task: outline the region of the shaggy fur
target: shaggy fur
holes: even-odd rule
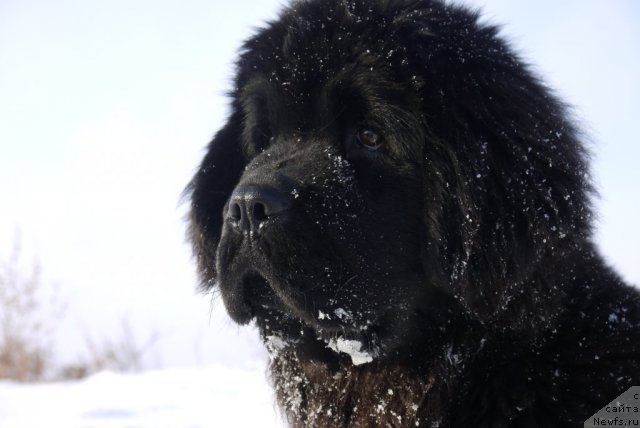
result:
[[[240,324],[255,322],[272,357],[271,372],[279,404],[292,426],[576,427],[613,398],[640,381],[640,295],[605,265],[592,243],[588,160],[581,138],[564,107],[497,34],[496,27],[479,23],[476,13],[436,0],[312,0],[296,2],[244,44],[238,63],[229,120],[214,138],[189,188],[192,203],[189,234],[196,255],[203,289],[219,292],[230,316]]]

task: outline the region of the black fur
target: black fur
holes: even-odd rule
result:
[[[623,283],[599,256],[592,242],[588,157],[579,134],[562,104],[498,35],[497,27],[479,23],[475,12],[435,0],[310,0],[297,2],[245,43],[238,63],[229,121],[215,137],[189,188],[192,202],[190,230],[203,288],[218,290],[232,318],[241,324],[254,320],[272,356],[271,371],[280,406],[293,426],[575,427],[613,398],[640,381],[640,299],[637,290]],[[230,196],[246,185],[279,190],[289,207],[282,215],[263,217],[263,227],[253,235],[239,233],[231,217]],[[384,141],[376,152],[362,147],[355,136],[362,130],[374,130]]]

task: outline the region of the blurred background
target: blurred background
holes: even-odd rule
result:
[[[204,1],[126,0],[96,1],[64,0],[0,0],[0,262],[1,270],[0,317],[36,335],[46,352],[46,377],[80,377],[104,369],[144,370],[215,365],[237,369],[265,367],[266,357],[252,328],[236,328],[208,295],[197,294],[194,265],[184,236],[186,207],[179,196],[195,170],[206,144],[225,119],[234,58],[242,41],[260,24],[277,16],[281,0]],[[629,282],[640,284],[640,259],[638,255],[640,196],[640,142],[637,137],[640,111],[640,2],[633,0],[538,0],[468,0],[461,2],[481,9],[485,20],[504,25],[502,33],[561,97],[571,104],[593,152],[592,174],[601,196],[596,202],[598,217],[596,238],[606,258]],[[32,289],[31,296],[13,297],[10,289],[22,286]],[[34,318],[20,320],[20,313]]]

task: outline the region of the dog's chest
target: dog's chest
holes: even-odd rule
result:
[[[448,414],[447,404],[450,400],[446,395],[447,387],[437,380],[444,377],[431,375],[417,376],[415,372],[400,367],[378,371],[375,367],[353,367],[347,370],[330,371],[325,365],[316,363],[301,363],[295,356],[283,354],[272,362],[271,371],[278,403],[293,427],[369,427],[446,426],[444,415]]]

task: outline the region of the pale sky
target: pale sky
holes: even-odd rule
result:
[[[189,248],[184,241],[184,207],[179,207],[179,196],[193,172],[211,135],[224,123],[232,64],[239,45],[261,22],[275,16],[281,1],[265,0],[226,2],[208,0],[160,1],[0,0],[0,258],[6,258],[18,229],[27,258],[38,257],[47,281],[59,285],[70,307],[60,331],[60,358],[71,359],[78,353],[84,336],[117,336],[121,317],[128,317],[142,340],[156,330],[161,340],[147,359],[150,366],[184,365],[217,361],[242,365],[260,355],[252,332],[234,327],[219,308],[210,316],[208,297],[195,294],[195,276]],[[628,281],[640,284],[639,228],[637,222],[640,210],[640,143],[637,138],[640,107],[640,2],[633,0],[539,0],[469,0],[465,3],[483,7],[485,19],[505,25],[503,33],[556,91],[572,105],[594,151],[593,173],[601,198],[596,205],[599,216],[597,239],[607,259]]]

